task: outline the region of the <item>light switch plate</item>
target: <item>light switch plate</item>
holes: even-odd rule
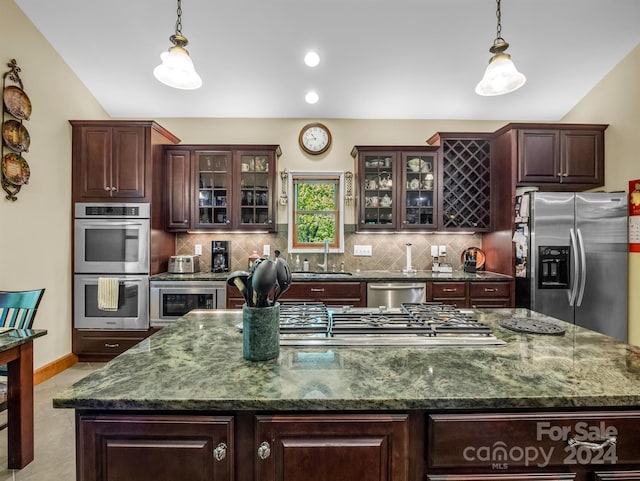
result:
[[[439,253],[438,252],[438,246],[436,245],[432,245],[430,249],[431,249],[431,256],[434,257],[438,257]]]
[[[195,251],[195,255],[202,255],[202,245],[200,244],[196,244],[194,247]]]
[[[263,256],[268,257],[270,256],[270,245],[266,244],[267,245],[263,245]]]
[[[372,256],[372,246],[370,245],[354,245],[354,256]]]

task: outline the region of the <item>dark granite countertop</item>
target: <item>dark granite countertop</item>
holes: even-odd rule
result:
[[[382,281],[389,282],[395,282],[432,281],[436,280],[445,281],[508,281],[514,278],[506,275],[485,271],[479,271],[473,274],[460,271],[455,271],[451,273],[442,273],[423,270],[417,271],[415,275],[406,275],[400,271],[378,270],[356,271],[347,274],[335,273],[293,273],[293,280],[297,282],[312,282],[321,281],[344,282],[353,281],[378,282]],[[200,272],[193,274],[182,274],[162,273],[151,276],[151,281],[225,281],[229,273]]]
[[[495,409],[629,407],[640,405],[640,356],[637,349],[608,337],[523,309],[477,310],[479,320],[490,325],[496,336],[508,343],[502,347],[346,347],[316,348],[282,347],[278,360],[254,363],[244,360],[242,354],[242,335],[234,326],[241,321],[241,311],[193,311],[147,339],[56,396],[53,403],[56,408],[135,410],[221,411],[261,410],[265,411],[457,409],[484,410]],[[499,327],[498,322],[502,317],[522,317],[529,316],[559,324],[567,330],[564,336],[521,334]]]

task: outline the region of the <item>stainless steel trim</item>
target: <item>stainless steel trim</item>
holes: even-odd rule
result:
[[[573,273],[571,281],[571,290],[569,300],[569,306],[574,306],[577,294],[579,278],[579,274],[578,249],[578,244],[575,232],[573,228],[570,228],[570,245],[572,250],[573,266]]]
[[[381,284],[383,285],[376,284],[372,284],[368,287],[372,290],[398,290],[417,289],[415,288],[421,289],[425,287],[423,284]]]
[[[123,218],[134,219],[139,218],[146,219],[150,218],[150,203],[75,203],[74,208],[74,218],[78,219],[81,218]],[[114,213],[114,210],[119,208],[131,208],[139,210],[137,215],[123,215]],[[92,209],[101,209],[105,211],[100,214],[87,214],[87,211]],[[105,187],[105,190],[116,190],[115,188]]]
[[[580,266],[581,270],[580,279],[580,284],[579,291],[576,303],[576,306],[581,306],[585,290],[586,282],[587,268],[586,253],[585,246],[581,230],[579,227],[577,230],[577,235],[579,244],[580,258]]]

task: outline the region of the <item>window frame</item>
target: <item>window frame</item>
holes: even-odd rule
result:
[[[296,202],[294,184],[301,179],[319,180],[326,179],[332,181],[337,181],[338,192],[336,205],[337,209],[338,221],[335,227],[336,234],[335,238],[336,244],[329,244],[329,253],[344,253],[344,222],[345,214],[344,191],[344,171],[289,171],[287,188],[289,201],[287,205],[288,237],[288,251],[291,253],[324,253],[324,243],[320,242],[311,244],[307,246],[300,246],[294,243],[294,220]]]

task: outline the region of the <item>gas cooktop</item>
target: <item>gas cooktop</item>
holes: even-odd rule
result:
[[[280,321],[281,345],[320,346],[332,345],[337,346],[371,345],[384,346],[496,346],[507,344],[492,334],[490,328],[477,320],[471,311],[465,311],[440,303],[402,304],[401,308],[329,308],[322,303],[282,303],[280,309]]]

